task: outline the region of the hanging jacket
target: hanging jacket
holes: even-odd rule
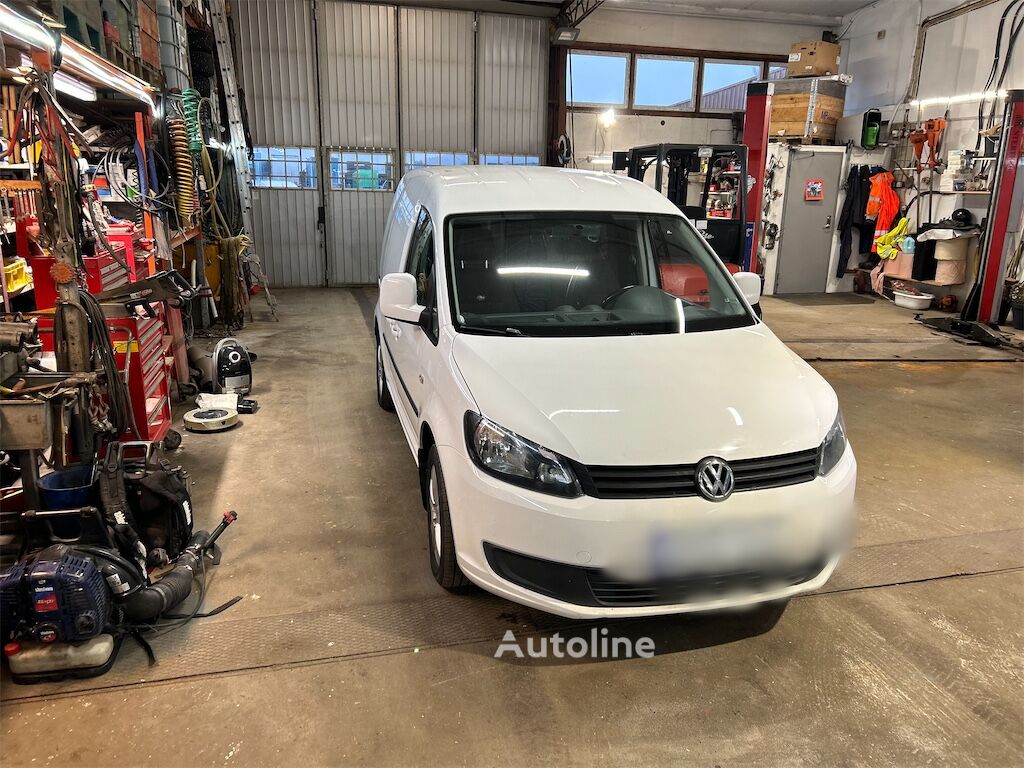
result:
[[[883,171],[872,176],[870,180],[871,184],[866,210],[866,218],[875,220],[875,241],[888,232],[900,208],[900,200],[892,188],[893,176],[891,172]],[[876,251],[876,246],[872,244],[872,251]]]
[[[846,195],[838,225],[840,240],[840,246],[836,277],[841,278],[845,275],[852,250],[852,235],[854,228],[859,232],[860,252],[867,251],[867,241],[864,235],[866,227],[865,211],[870,191],[870,171],[867,165],[851,166],[846,183]],[[874,227],[872,226],[869,233],[874,234]]]

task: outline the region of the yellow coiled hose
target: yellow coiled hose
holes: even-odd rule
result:
[[[184,121],[176,118],[167,119],[167,124],[174,164],[176,183],[176,209],[184,227],[192,227],[196,209],[196,196],[194,162],[189,149],[188,131]]]

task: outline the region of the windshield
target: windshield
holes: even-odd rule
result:
[[[519,212],[457,215],[448,218],[446,237],[450,294],[456,324],[461,332],[556,336],[702,332],[751,325],[756,322],[717,259],[694,229],[678,216],[656,214],[581,212]]]

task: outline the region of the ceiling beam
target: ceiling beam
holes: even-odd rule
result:
[[[560,26],[576,27],[603,4],[604,0],[564,0],[560,8],[556,23]]]

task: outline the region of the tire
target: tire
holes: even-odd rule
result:
[[[378,336],[375,333],[376,343],[376,387],[377,401],[380,408],[391,413],[395,410],[395,406],[388,388],[384,366],[383,355],[383,350]]]
[[[197,50],[192,53],[191,58],[192,73],[194,77],[209,78],[213,78],[216,74],[216,62],[213,54],[205,51]]]
[[[464,589],[470,583],[457,564],[455,547],[452,530],[445,484],[436,447],[432,446],[427,457],[426,476],[427,490],[426,494],[427,506],[426,514],[428,538],[428,551],[432,573],[438,584],[446,589],[455,591]]]

